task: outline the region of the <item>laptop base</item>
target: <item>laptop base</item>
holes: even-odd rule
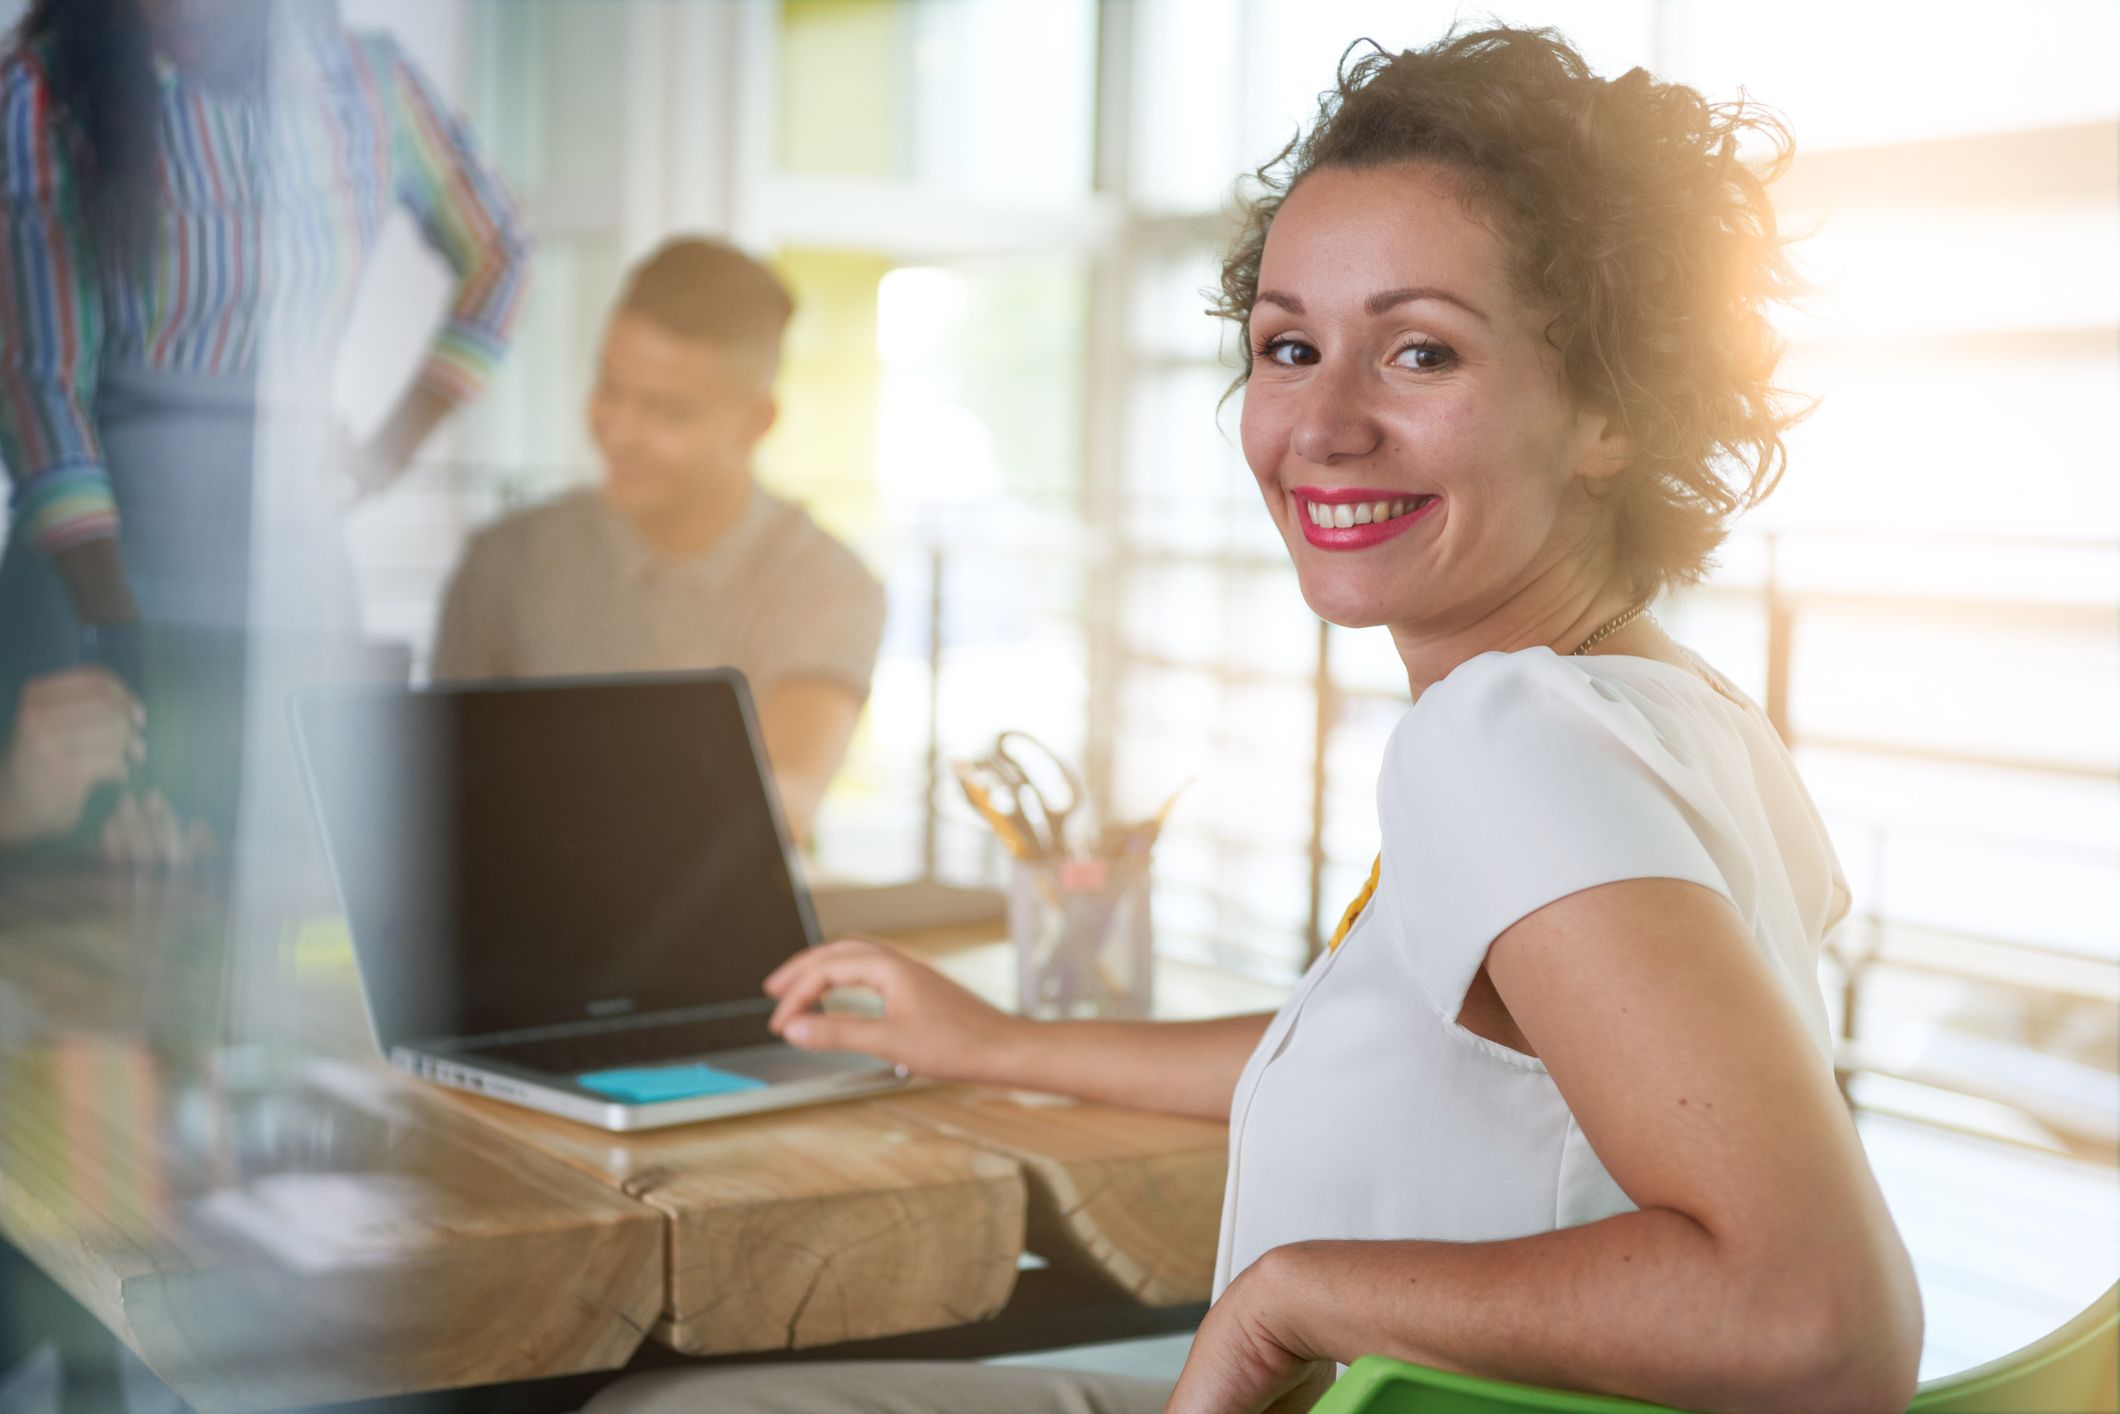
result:
[[[669,1100],[630,1102],[595,1094],[575,1085],[570,1078],[481,1063],[473,1056],[438,1054],[405,1047],[394,1048],[389,1059],[395,1068],[446,1087],[495,1098],[611,1132],[649,1130],[705,1120],[828,1102],[901,1088],[907,1077],[871,1056],[849,1053],[805,1052],[777,1043],[693,1058],[766,1081],[755,1088]]]

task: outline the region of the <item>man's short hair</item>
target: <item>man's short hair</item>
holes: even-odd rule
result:
[[[793,311],[793,300],[784,284],[764,265],[731,245],[711,239],[687,237],[670,240],[632,269],[617,309],[643,316],[666,331],[684,339],[761,353],[771,360],[778,352],[781,338]]]

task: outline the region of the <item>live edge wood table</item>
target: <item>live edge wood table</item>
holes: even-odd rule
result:
[[[1026,1265],[1077,1274],[1142,1307],[1190,1306],[1208,1295],[1226,1155],[1224,1125],[979,1089],[922,1086],[865,1099],[623,1137],[422,1084],[386,1069],[373,1055],[342,930],[319,925],[246,944],[218,883],[27,873],[0,874],[0,1235],[112,1331],[183,1398],[203,1410],[288,1408],[620,1369],[651,1343],[691,1357],[824,1347],[986,1322],[1008,1309]],[[1005,1002],[1011,984],[1005,945],[962,934],[898,940],[983,993]],[[1194,1017],[1272,1006],[1272,990],[1171,967],[1158,1011]]]

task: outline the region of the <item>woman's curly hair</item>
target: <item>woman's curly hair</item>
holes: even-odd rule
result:
[[[1771,381],[1782,351],[1767,310],[1807,290],[1791,264],[1766,189],[1792,159],[1793,143],[1781,121],[1750,103],[1711,104],[1690,87],[1656,81],[1640,67],[1603,81],[1555,31],[1500,28],[1448,35],[1430,47],[1390,55],[1366,40],[1350,49],[1312,127],[1253,174],[1240,198],[1241,230],[1225,259],[1212,313],[1243,328],[1241,386],[1252,370],[1248,324],[1268,229],[1291,189],[1312,170],[1420,162],[1448,168],[1511,244],[1518,289],[1552,316],[1546,330],[1576,397],[1617,417],[1637,449],[1636,459],[1599,492],[1612,509],[1618,563],[1642,596],[1701,578],[1735,515],[1771,493],[1786,462],[1783,434],[1803,415]],[[1738,160],[1738,140],[1747,134],[1766,140],[1769,154],[1756,165]]]

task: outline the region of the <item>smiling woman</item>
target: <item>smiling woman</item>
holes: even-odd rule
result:
[[[769,977],[774,1028],[797,1045],[876,1053],[915,1073],[1231,1120],[1214,1303],[1166,1408],[1185,1414],[1288,1407],[1361,1354],[1697,1409],[1902,1409],[1913,1392],[1923,1319],[1912,1272],[1834,1082],[1817,956],[1850,896],[1823,824],[1765,713],[1644,614],[1657,590],[1698,577],[1733,514],[1769,490],[1782,458],[1766,305],[1793,287],[1763,189],[1787,147],[1772,125],[1636,71],[1607,83],[1553,34],[1499,28],[1346,65],[1310,134],[1269,165],[1225,274],[1219,309],[1245,332],[1243,451],[1313,610],[1336,625],[1388,627],[1414,699],[1384,754],[1377,793],[1382,850],[1370,888],[1278,1014],[1199,1023],[1031,1022],[998,1014],[918,964],[868,942],[835,941]],[[1014,1370],[784,1376],[789,1408],[934,1409],[1165,1408],[1160,1388],[1013,1384]],[[704,1376],[639,1387],[642,1408],[774,1408],[758,1375]],[[828,989],[854,984],[883,996],[880,1018],[812,1014]],[[1737,159],[1744,131],[1777,139],[1764,171]]]
[[[1776,396],[1768,306],[1795,287],[1764,190],[1790,149],[1777,123],[1635,72],[1607,83],[1553,35],[1504,29],[1348,63],[1311,131],[1262,169],[1215,311],[1243,326],[1243,451],[1315,612],[1340,626],[1388,626],[1416,703],[1393,736],[1377,793],[1384,846],[1366,904],[1268,1029],[1235,1091],[1218,1305],[1201,1333],[1175,1408],[1240,1406],[1293,1380],[1304,1358],[1367,1349],[1544,1384],[1625,1392],[1687,1407],[1890,1407],[1911,1393],[1921,1317],[1909,1266],[1834,1090],[1816,956],[1849,895],[1823,826],[1764,714],[1642,613],[1659,590],[1699,578],[1733,515],[1772,490],[1790,417]],[[1763,170],[1736,160],[1745,132],[1772,140]]]
[[[1605,618],[1651,595],[1660,579],[1692,566],[1650,561],[1618,531],[1627,506],[1610,488],[1619,481],[1655,488],[1622,410],[1582,395],[1569,384],[1549,305],[1518,293],[1513,250],[1455,172],[1429,161],[1395,160],[1378,166],[1313,170],[1281,200],[1260,263],[1260,290],[1248,313],[1248,346],[1254,350],[1242,416],[1243,450],[1290,548],[1308,601],[1321,617],[1351,627],[1387,624],[1446,672],[1470,648],[1524,635],[1571,645]],[[1387,555],[1358,553],[1417,530]],[[1366,507],[1371,523],[1359,525],[1352,507]]]
[[[1455,384],[1504,358],[1551,363],[1569,400],[1603,418],[1615,452],[1584,488],[1609,511],[1613,552],[1637,598],[1699,580],[1733,516],[1771,492],[1783,465],[1782,435],[1796,419],[1772,381],[1782,351],[1769,323],[1770,306],[1805,289],[1787,258],[1766,188],[1788,165],[1794,147],[1777,118],[1752,104],[1710,104],[1689,87],[1657,83],[1642,69],[1602,81],[1558,39],[1477,34],[1395,56],[1374,52],[1347,63],[1318,123],[1257,171],[1243,231],[1225,258],[1216,313],[1244,327],[1247,457],[1254,467],[1252,405],[1287,406],[1272,395],[1286,372],[1319,362],[1303,296],[1263,268],[1271,230],[1287,261],[1298,257],[1284,206],[1324,233],[1316,258],[1359,260],[1363,236],[1400,232],[1434,259],[1428,276],[1401,283],[1373,267],[1342,268],[1379,364],[1407,380]],[[1273,436],[1280,423],[1270,410],[1256,420],[1257,436]],[[1383,167],[1411,168],[1398,183],[1372,180]],[[1747,142],[1767,149],[1757,166],[1738,159]],[[1488,446],[1489,428],[1457,428]],[[1500,324],[1483,309],[1517,316]]]

